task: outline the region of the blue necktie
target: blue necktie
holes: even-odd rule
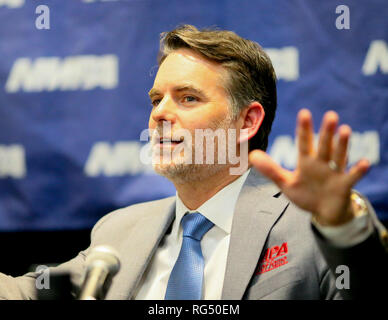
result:
[[[204,269],[204,261],[200,242],[205,233],[215,225],[198,212],[194,213],[187,214],[182,218],[181,222],[183,229],[183,237],[182,246],[178,258],[170,275],[166,292],[165,300],[200,300],[202,297],[203,277]]]

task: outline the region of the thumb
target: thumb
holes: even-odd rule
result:
[[[266,177],[271,180],[280,188],[282,188],[286,181],[288,175],[288,171],[284,169],[273,160],[268,154],[261,150],[254,150],[249,153],[249,163],[253,165],[254,167]]]

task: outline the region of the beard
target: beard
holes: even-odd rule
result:
[[[169,154],[167,161],[164,162],[165,158],[162,152],[153,152],[153,160],[152,162],[154,171],[175,183],[180,184],[204,180],[220,172],[228,169],[231,165],[225,161],[220,163],[218,161],[220,153],[225,154],[225,160],[226,158],[226,150],[228,135],[226,134],[226,138],[224,145],[219,148],[220,145],[218,137],[214,140],[214,148],[210,148],[210,153],[213,153],[212,163],[206,163],[205,155],[207,156],[208,151],[204,145],[191,141],[195,140],[193,132],[190,132],[192,139],[185,139],[180,143],[185,145],[178,146],[181,150],[183,146],[185,148],[178,153],[173,151],[167,150]],[[221,121],[215,121],[211,123],[208,129],[215,131],[218,130],[222,130],[226,133],[231,128],[232,118],[233,117],[229,116]],[[202,156],[199,151],[199,158],[203,158],[198,162],[197,155],[199,147],[203,149]],[[158,127],[156,130],[161,137],[162,135],[162,128]],[[189,150],[192,152],[185,152]],[[153,161],[157,159],[160,161]]]
[[[226,164],[176,164],[174,163],[170,165],[158,165],[154,166],[155,172],[178,184],[183,184],[198,181],[205,180],[210,177],[221,171],[225,170]]]

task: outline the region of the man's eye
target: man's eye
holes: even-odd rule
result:
[[[160,103],[161,100],[159,99],[155,99],[151,101],[151,105],[155,107],[156,106]]]
[[[185,102],[191,102],[199,100],[195,97],[193,96],[192,96],[186,96],[183,98]]]

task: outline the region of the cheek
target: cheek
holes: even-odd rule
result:
[[[217,123],[225,119],[229,115],[224,109],[213,106],[205,109],[205,108],[194,110],[183,117],[180,117],[181,122],[184,127],[193,129],[198,128],[202,128],[204,129],[213,127],[215,122]]]
[[[156,127],[156,123],[152,118],[151,116],[150,116],[148,124],[149,129],[155,129]]]

